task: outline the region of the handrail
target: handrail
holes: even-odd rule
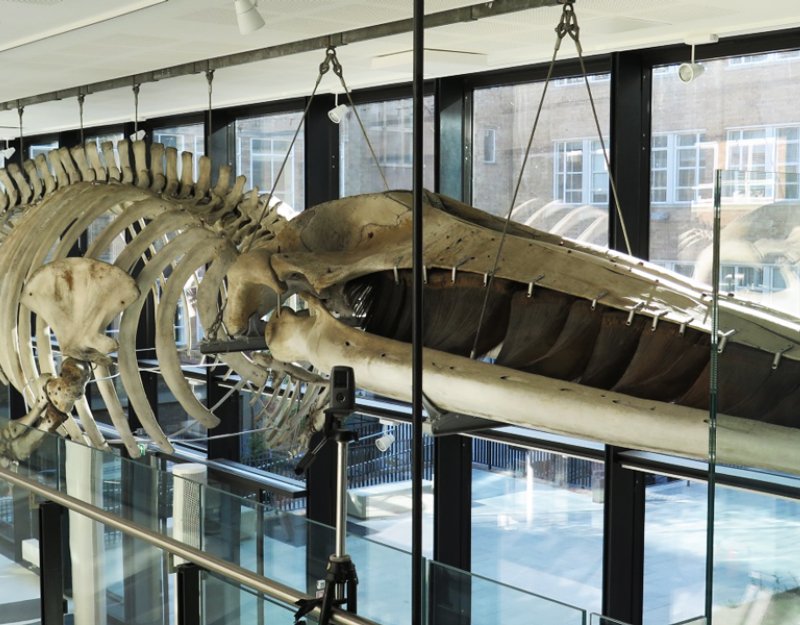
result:
[[[14,485],[29,491],[100,523],[106,525],[197,565],[204,569],[284,603],[293,604],[302,599],[311,599],[309,595],[303,594],[278,582],[264,577],[180,542],[172,538],[159,534],[135,524],[121,520],[114,515],[69,495],[49,488],[39,483],[16,474],[8,469],[0,467],[0,478]],[[334,608],[331,622],[337,625],[378,625],[377,623],[350,613]],[[318,617],[319,608],[314,609]]]

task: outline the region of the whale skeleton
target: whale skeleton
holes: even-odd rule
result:
[[[238,340],[258,329],[268,348],[218,354],[215,358],[241,379],[237,388],[272,391],[262,410],[270,445],[301,447],[320,422],[329,389],[324,371],[342,363],[353,367],[360,387],[393,399],[411,399],[411,194],[399,191],[349,197],[319,205],[288,221],[225,165],[212,185],[210,160],[202,156],[194,179],[191,154],[154,144],[122,141],[116,155],[110,142],[61,149],[0,171],[2,224],[0,232],[0,374],[25,397],[30,413],[0,431],[0,453],[7,463],[27,457],[47,430],[99,447],[107,447],[84,394],[85,384],[95,383],[121,439],[131,456],[141,452],[111,377],[117,371],[128,400],[152,443],[169,452],[173,448],[146,399],[136,349],[139,319],[150,298],[155,304],[155,353],[163,379],[188,416],[211,429],[220,419],[197,399],[182,369],[182,354],[176,343],[175,318],[191,304],[206,334],[214,340]],[[424,193],[424,393],[430,404],[434,429],[440,414],[464,415],[601,441],[620,446],[704,459],[708,453],[708,409],[713,299],[709,287],[635,258],[511,223],[496,268],[494,264],[504,221],[447,197]],[[800,432],[793,410],[800,396],[800,319],[725,295],[720,297],[718,461],[788,471],[800,471]],[[84,252],[75,249],[90,229],[94,236]]]

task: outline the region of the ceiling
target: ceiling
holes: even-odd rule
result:
[[[412,0],[260,0],[258,7],[268,26],[243,37],[237,29],[234,0],[0,0],[0,65],[3,69],[0,103],[206,59],[408,18],[412,16]],[[720,38],[746,33],[800,26],[800,1],[776,0],[764,4],[745,0],[576,0],[574,7],[580,26],[584,55],[676,43],[717,34]],[[561,6],[551,6],[425,30],[425,47],[438,50],[426,53],[426,73],[429,77],[478,71],[546,61],[552,57]],[[319,50],[217,70],[214,77],[213,105],[217,107],[309,95],[325,53]],[[411,33],[340,46],[338,52],[349,87],[356,88],[411,80]],[[203,73],[141,84],[138,119],[206,109],[209,89]],[[24,132],[25,136],[80,127],[77,98],[69,98],[25,107]],[[132,120],[135,112],[131,87],[88,94],[83,110],[86,127]],[[19,120],[16,110],[0,112],[0,138],[16,138]],[[476,0],[426,0],[426,14],[476,4]],[[320,84],[320,92],[337,92],[339,82],[329,73]],[[558,58],[575,56],[574,46],[566,40]]]

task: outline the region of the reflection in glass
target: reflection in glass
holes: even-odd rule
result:
[[[411,97],[356,105],[367,135],[390,189],[411,189],[412,184],[413,132],[413,108]],[[340,124],[340,196],[386,191],[378,166],[375,162],[354,113],[350,111]],[[426,188],[433,189],[434,181],[434,152],[433,148],[434,126],[434,97],[424,97],[423,108],[423,183]]]
[[[153,142],[162,144],[166,147],[171,147],[176,149],[178,153],[178,177],[180,178],[182,170],[181,152],[190,152],[193,156],[193,179],[197,180],[199,168],[199,160],[205,153],[204,123],[188,124],[171,127],[158,128],[153,130]]]
[[[604,246],[608,245],[608,223],[607,214],[609,182],[604,158],[583,79],[561,79],[550,83],[511,219],[539,229]],[[544,82],[475,89],[474,112],[473,204],[485,211],[504,218],[508,212],[543,89]],[[609,149],[607,121],[609,114],[609,74],[589,77],[603,132],[605,147]]]
[[[305,208],[304,185],[305,152],[304,143],[304,128],[301,129],[290,152],[292,139],[302,118],[302,112],[294,112],[236,119],[236,155],[237,173],[246,176],[248,188],[258,187],[260,194],[268,193],[275,187],[274,196],[283,203],[278,208],[278,212],[288,218],[293,217]]]
[[[674,623],[703,613],[705,608],[705,581],[707,509],[707,487],[705,482],[671,478],[648,474],[643,477],[646,485],[645,496],[644,592],[643,625],[659,625],[665,623]]]
[[[472,523],[472,570],[476,573],[528,591],[585,609],[599,611],[601,606],[601,583],[603,540],[603,463],[541,451],[525,449],[477,439],[474,453]]]
[[[728,171],[722,186],[722,228],[723,246],[721,289],[740,297],[795,314],[800,313],[800,270],[795,266],[792,237],[798,222],[800,191],[800,114],[793,89],[794,77],[800,69],[800,57],[796,51],[724,58],[703,63],[705,70],[701,78],[686,84],[679,81],[675,65],[657,67],[653,74],[651,210],[650,259],[661,265],[711,284],[713,172],[716,168]]]

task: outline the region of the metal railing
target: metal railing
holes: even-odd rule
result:
[[[104,525],[115,529],[192,563],[235,584],[247,587],[272,599],[290,605],[311,597],[273,580],[264,577],[171,538],[123,520],[108,512],[61,492],[49,488],[38,482],[16,474],[8,469],[0,468],[0,479],[62,506]],[[337,625],[378,625],[374,622],[340,610],[335,609],[331,622]]]

